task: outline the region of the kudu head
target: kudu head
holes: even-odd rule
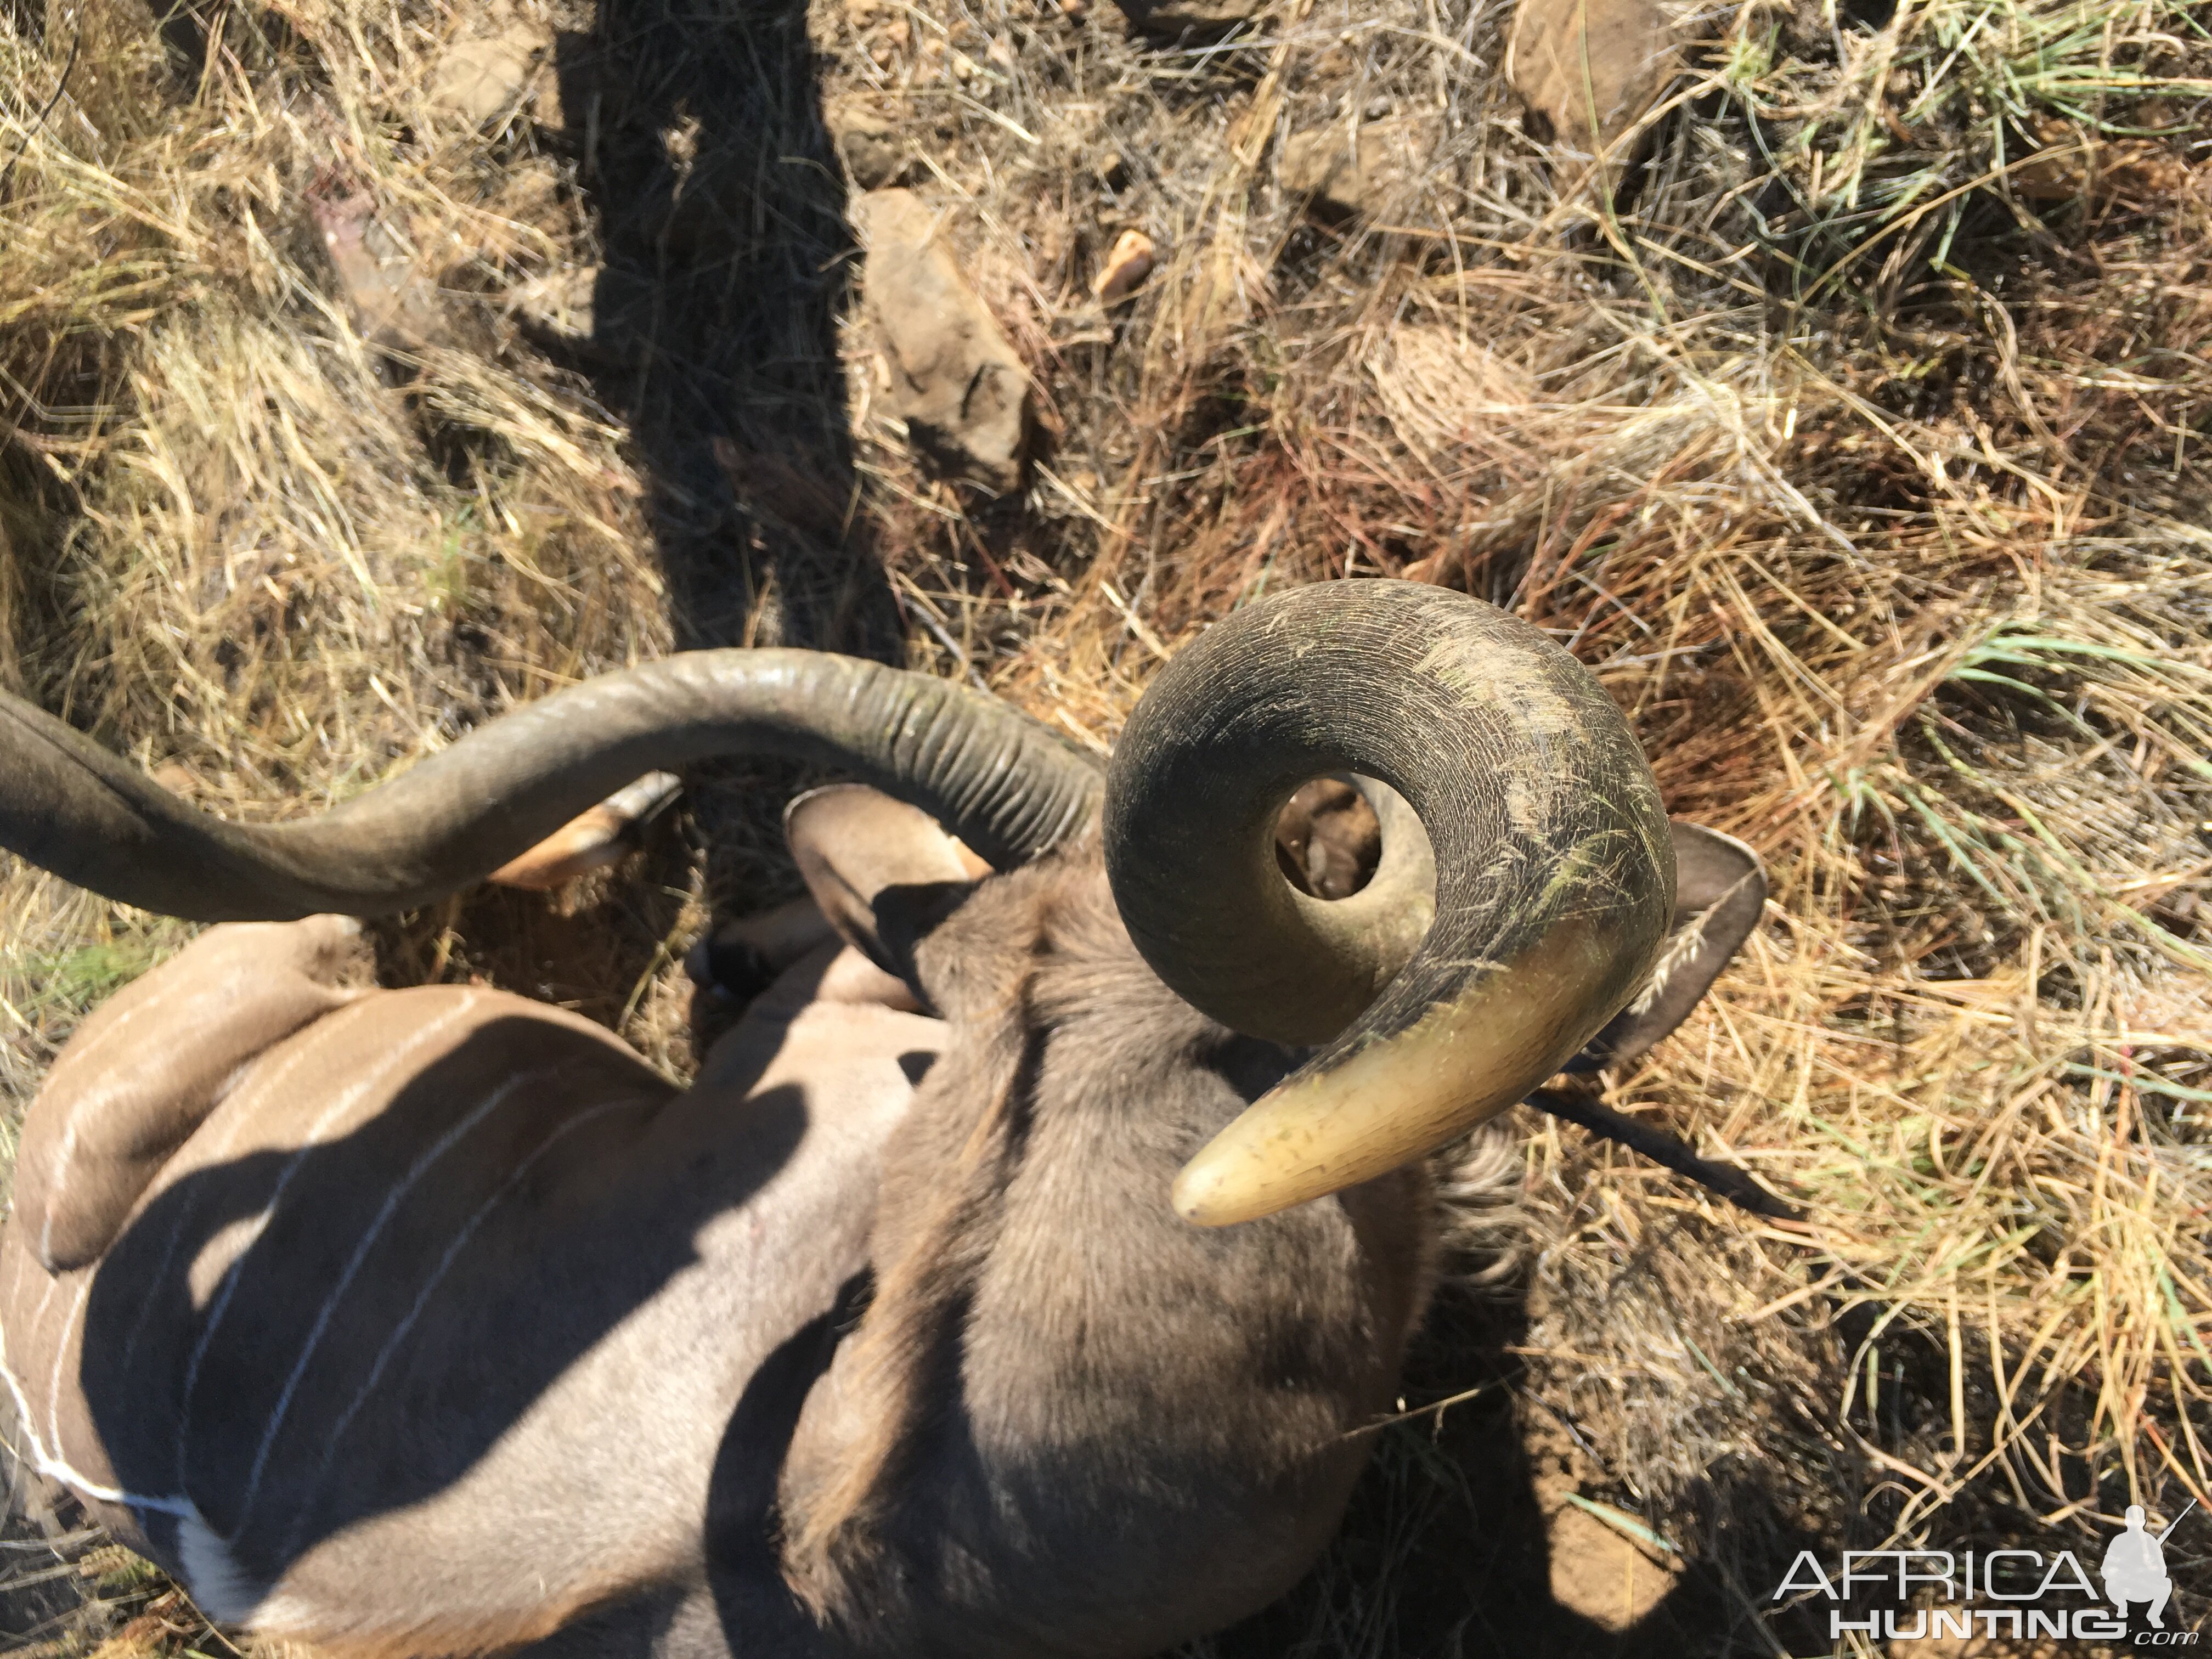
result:
[[[14,698],[0,701],[0,844],[77,884],[143,908],[208,921],[386,913],[426,904],[482,878],[601,798],[649,770],[735,751],[784,755],[836,767],[943,825],[940,832],[864,792],[823,791],[795,805],[793,836],[811,888],[846,937],[938,1006],[957,998],[957,969],[928,943],[971,890],[953,836],[1002,871],[1044,857],[1102,858],[1121,922],[1152,969],[1185,1001],[1238,1032],[1316,1051],[1188,1164],[1172,1194],[1183,1216],[1212,1225],[1255,1218],[1355,1184],[1413,1159],[1520,1100],[1596,1039],[1616,1059],[1648,1046],[1694,1003],[1764,896],[1755,860],[1732,842],[1668,824],[1633,733],[1595,678],[1535,629],[1475,599],[1405,582],[1326,583],[1258,601],[1210,629],[1164,669],[1134,712],[1107,771],[1002,703],[932,678],[826,654],[786,651],[694,652],[590,682],[499,718],[392,781],[315,818],[270,826],[235,826],[199,813],[64,724]],[[1334,773],[1358,775],[1382,821],[1381,860],[1364,889],[1334,902],[1308,896],[1284,878],[1273,841],[1277,813],[1300,785]],[[1696,883],[1677,898],[1678,848]]]

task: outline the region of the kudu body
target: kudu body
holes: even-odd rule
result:
[[[1663,820],[1615,717],[1560,654],[1471,600],[1363,582],[1382,618],[1338,659],[1428,676],[1407,697],[1470,715],[1498,779],[1429,781],[1389,739],[1213,734],[1266,760],[1240,787],[1190,774],[1179,749],[1253,663],[1179,658],[1131,722],[1097,830],[1080,764],[1021,732],[848,745],[854,770],[927,805],[1002,868],[978,880],[947,832],[913,807],[849,787],[805,798],[790,817],[801,873],[849,948],[822,947],[775,981],[680,1091],[586,1022],[487,989],[368,988],[349,926],[335,917],[214,930],[87,1020],[33,1109],[0,1258],[0,1334],[27,1448],[220,1617],[340,1650],[432,1655],[538,1644],[544,1654],[1142,1655],[1261,1607],[1302,1574],[1334,1529],[1426,1293],[1432,1218],[1419,1153],[1520,1097],[1594,1036],[1626,1055],[1680,1018],[1756,913],[1756,865]],[[89,885],[220,915],[323,908],[331,880],[309,856],[181,823],[82,741],[17,714],[42,744],[15,771],[62,780],[0,830]],[[1328,907],[1288,897],[1267,832],[1292,788],[1333,769],[1389,778],[1421,817],[1386,790],[1381,868],[1364,892]],[[483,794],[536,803],[489,832],[480,800],[393,859],[391,891],[409,896],[506,860],[606,781],[607,768],[567,753],[469,772]],[[209,836],[199,878],[58,848],[70,813],[111,835]],[[1331,615],[1311,590],[1259,623],[1261,672]],[[1218,843],[1245,860],[1195,893],[1174,866]],[[232,872],[259,859],[285,894],[256,899]],[[1163,828],[1159,793],[1222,798]],[[1279,721],[1292,700],[1266,682],[1248,695]],[[1397,712],[1426,755],[1438,727]],[[75,765],[107,787],[67,796]]]
[[[154,1105],[177,1075],[214,1072],[228,1086],[139,1198],[116,1241],[88,1267],[49,1274],[24,1225],[0,1238],[0,1327],[22,1418],[18,1444],[94,1506],[117,1535],[177,1572],[211,1616],[338,1648],[410,1654],[495,1650],[554,1630],[586,1607],[647,1589],[702,1584],[702,1527],[723,1434],[747,1385],[787,1344],[804,1342],[865,1266],[883,1149],[944,1038],[941,1022],[875,1002],[829,1001],[811,994],[834,964],[817,951],[758,1000],[679,1092],[602,1030],[554,1009],[474,987],[356,991],[274,1044],[246,1053],[289,978],[323,984],[348,966],[336,919],[217,928],[103,1007],[58,1064],[38,1108],[64,1123]],[[46,1210],[72,1218],[66,1190]]]

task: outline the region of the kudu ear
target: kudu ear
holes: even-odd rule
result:
[[[921,997],[913,969],[913,947],[963,898],[988,867],[925,812],[862,785],[836,785],[796,797],[785,811],[786,836],[809,892],[840,937],[878,966],[905,981]]]
[[[1756,854],[1732,837],[1680,821],[1669,820],[1676,866],[1676,894],[1669,935],[1650,979],[1640,993],[1565,1066],[1570,1073],[1588,1073],[1626,1063],[1639,1057],[1684,1021],[1759,921],[1767,892],[1765,873]]]

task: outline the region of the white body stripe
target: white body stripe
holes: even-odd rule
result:
[[[469,992],[446,1014],[427,1024],[388,1054],[370,1073],[341,1093],[337,1100],[314,1120],[301,1146],[290,1154],[268,1199],[266,1207],[273,1212],[312,1150],[324,1139],[341,1115],[352,1110],[392,1073],[451,1026],[461,1020],[480,998]],[[189,1492],[189,1425],[191,1410],[202,1365],[229,1305],[246,1257],[241,1256],[210,1309],[189,1361],[179,1398],[176,1485]],[[365,1000],[356,1007],[371,1006]]]
[[[265,1426],[248,1474],[240,1510],[241,1528],[250,1515],[268,1459],[294,1397],[337,1307],[397,1210],[413,1188],[449,1151],[522,1087],[555,1075],[550,1067],[511,1078],[451,1127],[419,1157],[386,1194],[376,1214],[360,1237],[332,1288],[321,1303]]]
[[[64,1458],[58,1435],[51,1450],[40,1435],[32,1406],[6,1355],[6,1328],[0,1325],[0,1381],[4,1381],[14,1402],[21,1431],[27,1443],[30,1462],[38,1474],[58,1481],[87,1498],[140,1510],[181,1516],[198,1513],[187,1499],[180,1496],[151,1496],[134,1493],[88,1479]]]
[[[400,1350],[438,1286],[483,1221],[522,1182],[542,1158],[572,1132],[617,1109],[656,1106],[664,1103],[650,1096],[604,1103],[570,1117],[541,1143],[469,1217],[430,1270],[406,1313],[395,1324],[363,1376],[361,1386],[325,1437],[321,1455],[280,1553],[288,1558],[295,1553],[299,1536],[334,1462],[337,1449],[352,1424],[374,1391],[392,1357]]]

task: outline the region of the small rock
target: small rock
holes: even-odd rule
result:
[[[2008,178],[2014,194],[2030,201],[2044,204],[2067,202],[2081,195],[2089,188],[2095,156],[2087,144],[2059,122],[2045,123],[2036,135],[2043,145],[2014,165]]]
[[[1577,156],[1595,157],[1646,114],[1683,68],[1675,12],[1656,0],[1519,0],[1508,47],[1505,75],[1528,111],[1528,131],[1533,139]]]
[[[854,217],[866,246],[865,300],[889,380],[884,393],[890,412],[904,421],[915,446],[939,465],[1006,494],[1019,487],[1025,443],[1030,376],[988,309],[971,289],[939,236],[936,215],[908,191],[884,190],[867,192],[854,204]]]
[[[1115,243],[1092,284],[1093,296],[1103,306],[1112,306],[1131,295],[1147,277],[1156,264],[1156,249],[1153,241],[1139,229],[1125,229]]]
[[[343,193],[332,179],[319,184],[309,191],[308,205],[356,331],[366,340],[388,350],[413,353],[441,341],[446,332],[434,283],[419,270],[398,240],[375,217],[374,200],[365,191]]]
[[[537,58],[551,43],[544,31],[529,23],[515,23],[497,35],[459,42],[449,47],[431,76],[428,98],[433,106],[479,127],[503,113],[527,91]]]
[[[1364,124],[1349,135],[1340,126],[1292,135],[1284,142],[1279,174],[1284,190],[1310,198],[1315,210],[1324,216],[1373,216],[1386,208],[1391,198],[1428,167],[1443,134],[1441,118],[1431,114]]]
[[[866,191],[896,185],[913,164],[908,147],[890,120],[876,109],[856,100],[838,100],[825,111],[824,121],[838,152],[855,185]]]
[[[1260,16],[1266,9],[1267,0],[1116,0],[1133,25],[1146,33],[1171,37],[1186,33],[1216,34]]]
[[[837,148],[855,183],[864,191],[888,187],[898,182],[910,165],[902,146],[892,134],[854,130],[838,137]]]

